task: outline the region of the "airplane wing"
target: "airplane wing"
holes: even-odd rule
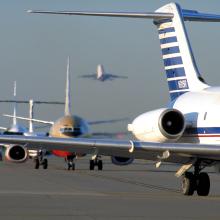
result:
[[[144,159],[162,162],[162,161],[183,164],[191,163],[198,159],[206,161],[211,163],[214,162],[220,162],[220,145],[191,144],[173,143],[156,143],[127,140],[100,139],[78,138],[63,138],[41,137],[34,137],[14,136],[0,135],[0,143],[19,144],[27,147],[32,149],[43,148],[48,151],[55,150],[61,150],[78,153],[95,154],[110,156],[116,156],[140,159]]]
[[[95,74],[89,74],[85,75],[81,75],[78,77],[82,78],[86,78],[97,79],[97,75]]]
[[[113,78],[124,79],[128,79],[128,77],[126,76],[117,75],[111,74],[105,74],[108,75],[108,76]]]
[[[113,119],[105,120],[93,121],[89,121],[88,124],[91,125],[96,125],[100,124],[113,123],[124,121],[126,121],[130,119],[128,118],[123,118],[119,119]]]

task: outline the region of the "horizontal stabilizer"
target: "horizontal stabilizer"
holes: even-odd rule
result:
[[[53,125],[55,123],[51,121],[46,121],[42,120],[34,119],[24,117],[16,116],[5,114],[3,114],[3,116],[11,118],[22,119],[20,120],[31,121],[40,123]]]
[[[115,17],[136,18],[145,18],[154,19],[156,20],[173,18],[173,13],[152,12],[142,12],[144,13],[138,12],[99,12],[79,11],[54,11],[34,10],[27,10],[28,13],[50,14],[67,15],[79,15],[100,16]],[[199,11],[183,9],[182,11],[182,15],[185,21],[202,21],[215,22],[219,22],[220,20],[220,15],[215,14],[203,13],[197,12]]]
[[[29,104],[30,102],[30,100],[0,100],[0,103],[14,103],[25,104]],[[45,104],[58,105],[62,105],[66,104],[64,102],[54,101],[34,101],[34,104]]]
[[[153,18],[161,19],[172,18],[174,14],[170,13],[166,13],[148,12],[144,13],[122,12],[98,12],[80,11],[52,11],[34,10],[29,10],[26,12],[31,13],[50,14],[70,15],[81,15],[98,16],[117,17],[125,17],[130,18],[128,17],[135,18]]]

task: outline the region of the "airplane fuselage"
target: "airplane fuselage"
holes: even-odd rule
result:
[[[216,144],[220,144],[220,87],[210,87],[198,92],[188,92],[180,96],[168,105],[168,109],[175,109],[181,112],[184,117],[185,124],[185,128],[183,134],[174,142],[189,143]],[[173,142],[173,140],[166,139],[165,141],[155,140],[149,135],[149,128],[146,127],[146,125],[149,121],[145,123],[145,115],[150,114],[147,112],[134,119],[133,124],[138,120],[144,122],[133,127],[132,132],[137,139],[141,141],[151,141],[153,140],[157,142]],[[153,136],[154,135],[153,128],[152,129]]]
[[[49,132],[49,136],[53,137],[66,138],[88,137],[92,136],[91,135],[89,131],[89,126],[87,122],[82,118],[77,116],[70,115],[68,116],[64,116],[60,118],[54,123]],[[53,150],[52,153],[57,156],[62,157],[66,157],[74,155],[77,156],[72,152],[57,150]],[[79,156],[83,156],[81,155],[76,155]]]

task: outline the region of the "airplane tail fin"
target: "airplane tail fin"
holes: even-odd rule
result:
[[[172,13],[174,18],[164,19],[160,19],[154,20],[154,24],[157,26],[159,34],[160,46],[161,48],[164,66],[168,83],[169,91],[171,100],[173,100],[179,96],[189,91],[199,91],[209,86],[204,82],[204,81],[200,74],[196,64],[187,34],[186,29],[184,23],[183,11],[177,3],[171,3],[158,9],[156,12],[165,13]]]
[[[16,117],[17,113],[17,103],[15,102],[14,104],[13,119],[13,125],[16,126],[17,125],[17,121]],[[17,94],[16,95],[17,92],[16,81],[14,81],[14,95],[13,93],[15,101],[16,100],[17,96],[16,98]]]
[[[99,79],[103,76],[104,72],[104,68],[102,64],[99,64],[97,67],[97,79]]]
[[[66,84],[66,90],[65,105],[65,114],[66,116],[71,115],[71,96],[70,92],[71,94],[70,87],[70,59],[68,55],[67,63]]]
[[[32,119],[34,118],[34,103],[32,99],[30,99],[29,102],[29,117],[31,120],[29,122],[29,132],[32,133],[33,133],[34,129],[33,123]]]

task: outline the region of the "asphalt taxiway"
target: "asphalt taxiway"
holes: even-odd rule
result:
[[[60,219],[64,220],[68,219],[87,220],[132,220],[161,219],[165,220],[176,219],[186,220],[191,219],[220,219],[220,176],[210,172],[211,184],[211,192],[209,197],[199,197],[196,195],[189,197],[183,196],[180,191],[180,180],[174,177],[175,166],[169,165],[162,165],[161,169],[155,169],[154,164],[143,161],[136,162],[130,166],[120,167],[111,164],[108,158],[104,159],[104,171],[88,171],[88,157],[77,161],[76,171],[69,171],[65,170],[63,160],[59,158],[51,158],[48,170],[34,170],[31,160],[24,164],[13,164],[0,162],[0,219],[8,220],[14,219],[18,220],[23,219],[33,220],[40,219],[55,220]]]

